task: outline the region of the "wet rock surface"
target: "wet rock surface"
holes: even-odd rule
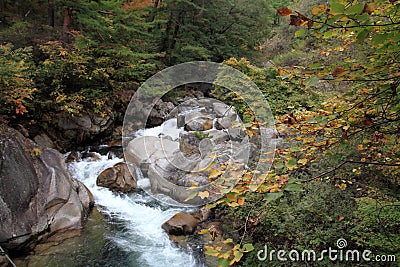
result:
[[[192,234],[196,231],[198,224],[198,222],[192,215],[180,212],[176,214],[162,225],[162,227],[168,234],[178,236]]]
[[[10,250],[21,251],[29,250],[39,242],[45,240],[58,233],[81,229],[94,202],[93,197],[87,188],[80,182],[71,177],[65,164],[63,155],[53,149],[41,147],[12,128],[4,128],[0,134],[0,154],[2,158],[0,169],[0,222],[0,242],[2,246]]]
[[[126,193],[134,191],[137,187],[136,178],[130,172],[126,164],[122,162],[116,164],[112,167],[105,170],[101,172],[97,178],[96,185],[108,188],[114,191]]]

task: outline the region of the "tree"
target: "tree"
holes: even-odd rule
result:
[[[219,257],[221,266],[235,263],[242,255],[241,244],[248,240],[245,236],[256,232],[255,228],[259,227],[261,214],[270,214],[267,203],[283,197],[289,192],[302,190],[315,182],[332,184],[339,195],[341,191],[351,192],[356,198],[360,191],[369,198],[357,201],[360,205],[356,213],[343,216],[341,211],[334,217],[324,214],[328,218],[327,226],[336,225],[350,233],[361,249],[373,245],[380,248],[391,249],[383,252],[389,253],[399,245],[395,237],[398,233],[398,223],[391,213],[386,213],[376,204],[382,202],[387,210],[398,208],[400,185],[400,146],[398,142],[400,135],[400,98],[399,94],[400,76],[399,45],[400,16],[399,1],[378,0],[371,2],[361,1],[333,0],[326,5],[322,4],[313,7],[309,13],[296,12],[286,7],[276,9],[279,14],[290,18],[289,24],[296,27],[295,37],[307,39],[313,36],[318,44],[314,52],[324,56],[328,60],[301,66],[278,67],[279,76],[284,81],[308,88],[314,88],[322,82],[332,83],[347,82],[347,87],[338,92],[325,96],[326,100],[316,107],[294,106],[285,114],[277,117],[277,129],[280,134],[285,136],[285,145],[277,149],[272,170],[266,175],[264,183],[256,190],[260,195],[248,193],[250,185],[244,180],[223,199],[219,200],[220,204],[236,208],[234,213],[242,216],[241,224],[230,232],[242,231],[242,235],[225,241],[234,243],[234,249],[228,251],[206,246],[206,253]],[[362,232],[382,231],[376,238],[360,233],[360,227],[351,220],[346,221],[349,217],[372,211],[382,217],[376,219],[360,218],[364,225],[371,224],[373,229],[361,229]],[[279,233],[271,233],[271,237],[281,236],[287,242],[286,234],[291,232],[283,228],[286,221],[279,220],[271,222],[284,229]],[[246,212],[237,207],[251,201]],[[391,246],[376,246],[382,239]],[[303,219],[301,211],[293,221]],[[310,223],[309,216],[305,216],[305,222]],[[311,245],[322,241],[313,239]],[[263,208],[259,209],[260,203],[265,203]],[[260,228],[259,233],[268,229]],[[375,227],[378,220],[380,227]],[[294,219],[291,213],[289,219]],[[313,196],[321,192],[314,192]]]
[[[160,50],[166,52],[169,64],[193,60],[211,60],[221,62],[225,59],[234,56],[238,57],[251,56],[252,54],[267,36],[271,26],[273,13],[266,1],[262,0],[252,1],[241,1],[237,0],[228,2],[223,0],[212,1],[192,0],[172,0],[164,2],[167,21],[165,25],[165,33],[161,42]]]
[[[55,17],[55,0],[48,0],[48,24],[49,26],[54,27]]]

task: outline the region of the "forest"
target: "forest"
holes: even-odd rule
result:
[[[111,140],[114,129],[122,125],[125,111],[132,96],[147,79],[161,70],[184,62],[203,61],[222,63],[246,74],[258,87],[269,104],[275,120],[276,138],[282,141],[275,151],[271,169],[264,173],[249,169],[229,193],[206,206],[221,223],[221,241],[204,245],[204,253],[218,266],[280,266],[399,266],[400,256],[400,0],[251,0],[132,0],[0,0],[0,133],[7,126],[26,132],[31,137],[45,133],[58,144],[56,148],[63,153]],[[278,261],[267,262],[260,260],[260,250],[321,250],[335,247],[340,239],[346,241],[347,248],[360,251],[372,251],[368,261],[345,261],[337,259]],[[245,132],[250,136],[258,136],[258,123],[251,109],[241,97],[217,85],[207,95],[235,107],[246,126]],[[86,114],[111,121],[109,129],[99,132],[82,132],[69,136],[60,129],[59,118],[79,117]],[[235,175],[223,168],[212,171],[212,176]],[[255,187],[249,178],[253,174],[263,181]],[[166,98],[172,99],[188,93],[175,91]],[[208,228],[196,233],[201,236],[213,234]]]

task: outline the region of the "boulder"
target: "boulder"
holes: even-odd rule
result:
[[[199,148],[199,144],[201,140],[195,135],[195,132],[181,132],[179,138],[179,146],[180,150],[185,156],[189,156],[200,153]]]
[[[213,103],[212,104],[214,113],[215,113],[217,117],[221,118],[222,117],[229,117],[236,118],[237,115],[233,106],[229,106],[222,102],[216,101]]]
[[[159,138],[151,136],[143,136],[134,139],[130,141],[125,152],[127,162],[132,162],[141,169],[143,174],[146,176],[150,165],[154,163],[159,159],[166,158],[171,158],[173,154],[179,151],[179,143],[165,138]]]
[[[192,234],[196,231],[198,224],[198,222],[192,215],[180,212],[176,214],[162,225],[162,229],[164,229],[168,234],[173,235],[185,235]]]
[[[56,148],[53,142],[50,137],[43,133],[34,137],[34,141],[41,147],[44,148],[48,147],[49,148]]]
[[[65,161],[67,162],[65,163],[70,163],[75,161],[79,161],[80,159],[80,155],[77,151],[73,151],[69,153]]]
[[[123,192],[125,193],[133,191],[137,188],[136,180],[137,178],[132,176],[126,163],[121,162],[116,164],[112,167],[108,168],[99,174],[97,178],[96,185],[104,187],[109,188],[114,191]]]
[[[173,103],[171,102],[164,102],[160,99],[154,106],[150,113],[150,114],[147,120],[147,125],[148,127],[152,127],[160,125],[169,117],[171,116],[171,112],[173,111],[175,107]]]
[[[81,156],[81,159],[87,161],[99,161],[101,159],[99,154],[94,152],[83,152]]]
[[[47,129],[50,137],[52,138],[56,145],[66,150],[74,149],[81,144],[86,141],[94,140],[95,139],[106,134],[111,134],[115,120],[117,119],[114,113],[110,113],[106,115],[101,116],[91,111],[85,111],[78,115],[72,116],[64,112],[62,112],[46,117],[48,121],[52,126]],[[35,138],[36,142],[43,143],[42,137]]]
[[[92,195],[84,185],[70,176],[62,155],[55,150],[48,148],[41,148],[35,143],[12,128],[4,128],[0,133],[0,154],[2,158],[0,169],[0,242],[4,248],[17,251],[31,250],[38,242],[43,241],[57,233],[81,229],[94,202]]]
[[[214,117],[212,113],[207,112],[207,109],[203,110],[190,110],[178,116],[178,126],[183,126],[182,124],[184,123],[185,130],[190,131],[204,131],[212,129],[213,125],[213,121]]]

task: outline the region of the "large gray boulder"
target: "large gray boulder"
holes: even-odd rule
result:
[[[20,251],[33,248],[37,243],[62,232],[81,229],[93,203],[93,197],[87,188],[80,182],[71,177],[64,162],[63,156],[54,149],[40,147],[14,129],[3,126],[0,129],[0,155],[1,159],[0,170],[0,244],[7,249]]]
[[[146,177],[150,165],[154,164],[158,160],[164,158],[171,158],[175,153],[179,151],[179,143],[170,140],[166,138],[159,138],[151,136],[143,136],[134,139],[129,143],[125,152],[125,155],[127,162],[132,162],[139,167]]]

